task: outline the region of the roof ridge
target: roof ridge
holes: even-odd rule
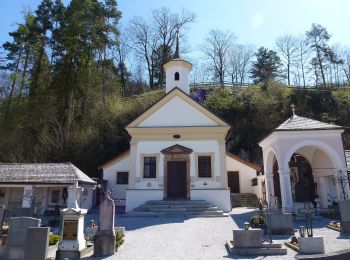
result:
[[[321,130],[326,129],[324,130],[336,129],[340,129],[343,127],[338,125],[321,121],[314,119],[296,115],[293,115],[287,119],[275,129],[275,131],[284,130],[317,130],[315,129]]]

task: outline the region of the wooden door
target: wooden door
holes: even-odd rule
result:
[[[230,171],[226,174],[228,174],[228,187],[230,188],[230,192],[233,193],[240,193],[239,176],[239,172],[237,171]]]
[[[169,161],[167,164],[167,197],[170,198],[187,198],[186,171],[186,162],[184,161]]]

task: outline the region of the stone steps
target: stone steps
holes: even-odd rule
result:
[[[220,210],[206,201],[202,200],[168,200],[156,201],[152,201],[148,201],[136,208],[132,211],[127,213],[125,216],[135,216],[139,217],[148,216],[156,217],[163,216],[168,216],[191,217],[218,217],[229,216]]]

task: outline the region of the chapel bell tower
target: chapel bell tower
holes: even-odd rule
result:
[[[177,30],[176,39],[176,50],[171,60],[165,64],[164,63],[164,68],[166,76],[166,93],[170,92],[170,91],[176,87],[177,87],[189,95],[190,94],[189,85],[189,74],[192,69],[192,64],[180,58],[179,51],[179,30]]]

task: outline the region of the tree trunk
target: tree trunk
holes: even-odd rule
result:
[[[38,58],[36,63],[36,69],[35,69],[31,86],[30,94],[35,94],[36,90],[38,86],[39,75],[41,71],[42,57],[43,59],[45,44],[45,36],[42,36],[41,39],[42,44],[40,49]]]
[[[326,86],[326,82],[324,73],[323,68],[321,56],[319,48],[316,45],[317,56],[321,72],[321,74],[324,86]]]
[[[25,61],[22,73],[20,88],[19,93],[19,97],[18,95],[19,99],[20,99],[22,95],[24,85],[26,74],[28,62],[29,52],[29,48],[30,47],[26,48]]]
[[[15,71],[13,76],[13,80],[11,86],[11,88],[7,105],[6,112],[6,116],[8,113],[10,108],[12,96],[13,96],[15,85],[17,80],[17,76],[19,68],[19,64],[22,56],[22,47],[19,52],[17,61]]]
[[[102,67],[102,93],[103,91],[102,100],[105,105],[106,99],[105,101],[106,94],[105,77],[105,71],[106,55],[106,45],[103,50],[103,54]]]

